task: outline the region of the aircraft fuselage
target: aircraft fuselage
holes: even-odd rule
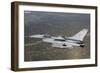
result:
[[[48,43],[52,43],[52,47],[56,47],[65,48],[72,48],[74,46],[84,47],[84,45],[85,47],[84,42],[78,40],[68,39],[64,40],[66,39],[56,39],[48,38],[44,38],[43,41]]]

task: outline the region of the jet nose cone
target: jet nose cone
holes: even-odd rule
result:
[[[28,36],[31,38],[43,38],[43,35],[30,35],[32,36]]]

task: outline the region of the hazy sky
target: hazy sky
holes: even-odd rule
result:
[[[90,15],[88,14],[72,13],[68,13],[52,12],[48,12],[32,11],[25,11],[24,14],[24,19],[25,27],[24,25],[25,31],[24,29],[25,35],[25,36],[29,36],[31,35],[43,33],[46,34],[58,36],[63,36],[70,37],[74,35],[80,31],[85,28],[86,29],[90,30]],[[32,61],[49,60],[70,59],[83,59],[90,58],[90,32],[89,30],[88,34],[84,40],[85,44],[85,47],[81,48],[83,47],[75,47],[72,49],[65,48],[63,49],[59,48],[55,48],[51,46],[53,44],[50,44],[43,42],[39,44],[30,46],[25,46],[25,61]],[[25,38],[25,44],[34,43],[39,42],[37,41],[42,41],[42,39],[38,39],[25,37],[24,40]]]
[[[24,18],[25,22],[24,21],[25,25],[25,35],[39,34],[42,33],[54,34],[58,35],[62,34],[60,35],[68,35],[70,36],[71,34],[75,34],[75,33],[80,31],[81,30],[85,28],[90,29],[90,15],[88,14],[72,13],[68,13],[52,12],[48,12],[32,11],[24,11],[24,16],[25,20]]]

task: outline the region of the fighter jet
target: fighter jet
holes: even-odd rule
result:
[[[52,48],[53,47],[64,48],[73,48],[75,46],[80,47],[84,47],[85,45],[84,40],[83,42],[85,35],[86,37],[86,35],[88,31],[88,29],[84,29],[82,30],[73,36],[72,37],[58,36],[54,37],[56,36],[51,36],[47,34],[38,34],[29,36],[29,38],[39,38],[43,41],[41,42],[51,43]]]

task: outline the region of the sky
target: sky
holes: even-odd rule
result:
[[[48,34],[52,36],[63,36],[70,37],[74,35],[83,29],[84,29],[84,28],[89,30],[87,35],[86,36],[84,40],[85,44],[85,47],[84,48],[80,47],[74,47],[73,49],[65,48],[63,49],[59,48],[55,48],[50,45],[52,44],[45,43],[43,42],[35,45],[25,46],[24,46],[25,50],[25,54],[24,52],[25,57],[24,60],[27,61],[33,61],[50,60],[54,60],[71,59],[83,59],[90,58],[90,14],[74,13],[69,13],[53,12],[49,12],[33,11],[24,11],[24,36],[28,36],[36,34]],[[36,43],[37,42],[42,41],[41,39],[37,39],[25,37],[24,39],[25,43],[25,45],[28,44]]]

